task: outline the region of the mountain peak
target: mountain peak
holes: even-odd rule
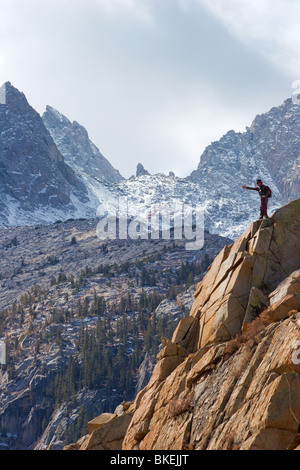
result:
[[[0,90],[2,89],[5,90],[7,88],[13,87],[12,86],[10,81],[6,81],[8,82],[5,82],[1,85]]]
[[[1,88],[5,88],[6,93],[11,96],[22,96],[27,102],[27,100],[24,93],[14,86],[12,84],[10,81],[6,81],[2,86]]]
[[[30,106],[25,96],[25,94],[12,85],[10,81],[7,81],[1,86],[0,91],[0,104],[4,104],[9,106],[11,108],[16,110],[20,110],[25,107]]]
[[[43,118],[46,114],[49,120],[52,115],[54,119],[59,121],[62,122],[70,122],[69,119],[56,109],[53,107],[49,105],[46,105],[46,110],[44,113]]]
[[[88,207],[89,201],[86,188],[76,176],[74,172],[64,161],[62,156],[45,126],[40,115],[28,102],[24,94],[7,81],[1,88],[3,95],[2,105],[0,107],[0,130],[1,138],[0,143],[1,165],[0,183],[2,192],[0,202],[1,206],[0,225],[30,224],[38,222],[44,223],[60,218],[62,214],[74,215],[79,214],[92,214],[92,210]]]
[[[76,121],[71,122],[67,117],[51,106],[47,105],[46,110],[42,117],[44,123],[51,135],[59,150],[63,156],[67,164],[71,166],[76,171],[79,176],[83,173],[88,177],[91,189],[94,185],[96,180],[104,183],[113,183],[120,182],[123,178],[120,174],[100,152],[96,145],[90,139],[87,130],[80,124]]]
[[[136,174],[137,178],[139,176],[146,175],[150,175],[150,173],[146,170],[145,170],[144,166],[140,163],[138,163],[136,170]]]

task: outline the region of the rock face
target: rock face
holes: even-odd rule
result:
[[[40,116],[27,102],[25,95],[12,86],[9,81],[2,86],[5,91],[5,102],[0,103],[0,186],[0,225],[5,226],[39,222],[45,222],[54,221],[60,218],[87,216],[92,214],[88,192],[83,182],[79,180],[71,167],[66,164],[45,126]]]
[[[125,437],[123,445],[123,449],[194,449],[198,450],[255,449],[285,449],[292,443],[298,432],[300,411],[299,404],[299,367],[291,362],[295,342],[299,335],[299,327],[294,319],[288,319],[279,324],[272,324],[251,342],[242,343],[238,351],[230,356],[224,344],[216,345],[200,350],[184,359],[177,368],[162,381],[156,377],[136,399],[137,408]],[[139,432],[143,425],[145,429],[143,438]]]
[[[300,267],[300,201],[296,200],[276,212],[271,219],[254,222],[246,233],[239,237],[233,245],[225,247],[215,259],[202,283],[198,285],[195,294],[195,301],[190,312],[195,324],[199,323],[197,342],[193,347],[187,347],[192,350],[217,341],[226,341],[240,332],[245,316],[245,312],[249,310],[252,301],[249,297],[254,288],[261,290],[265,294],[269,293],[289,274]],[[195,334],[192,339],[195,341]]]
[[[135,394],[139,393],[148,383],[151,377],[155,363],[156,363],[155,359],[155,355],[153,355],[148,352],[147,352],[143,361],[140,366],[138,370],[137,377],[137,382],[135,392]]]
[[[237,186],[236,182],[242,180],[255,182],[256,178],[260,177],[273,187],[274,195],[284,194],[285,199],[299,197],[299,167],[297,178],[296,173],[299,156],[300,106],[293,103],[292,99],[288,99],[280,106],[271,108],[268,112],[256,116],[251,125],[242,133],[231,130],[218,141],[213,143],[207,147],[201,156],[197,170],[193,171],[190,176],[192,180],[201,181],[203,185],[212,184],[212,175],[221,191],[221,196],[227,195]]]
[[[150,203],[155,204],[166,201],[174,203],[181,201],[188,204],[199,204],[205,208],[205,226],[208,231],[234,239],[241,235],[259,214],[259,198],[257,192],[241,189],[241,185],[255,186],[258,176],[272,188],[272,197],[269,201],[269,215],[288,202],[299,197],[299,156],[300,106],[287,99],[282,105],[271,108],[267,113],[256,116],[245,132],[229,131],[217,141],[211,143],[202,153],[197,169],[185,178],[157,174],[149,176],[134,177],[120,183],[119,187],[128,197],[129,204],[133,207],[139,207],[140,214],[149,209]]]
[[[148,171],[146,170],[145,170],[144,166],[140,163],[138,163],[136,170],[136,177],[143,175],[150,175]]]
[[[88,428],[89,434],[83,437],[76,443],[65,447],[64,450],[121,450],[124,436],[132,418],[132,402],[124,402],[117,407],[114,413],[104,413],[88,423]]]
[[[114,169],[108,160],[102,155],[98,149],[89,138],[88,134],[85,128],[76,121],[72,122],[58,111],[48,105],[45,112],[42,117],[43,121],[67,164],[71,166],[79,175],[82,173],[98,181],[109,183],[114,183],[119,182],[123,179],[118,170]]]
[[[231,245],[224,248],[215,259],[206,275],[196,288],[194,302],[189,316],[180,321],[171,340],[162,339],[162,349],[159,353],[150,381],[137,395],[131,408],[132,418],[123,438],[122,450],[176,450],[180,449],[211,450],[264,450],[296,449],[299,445],[300,399],[300,198],[281,208],[268,220],[254,222],[249,229]]]
[[[242,133],[230,131],[207,147],[201,156],[198,168],[185,178],[176,177],[172,171],[168,176],[159,173],[152,175],[139,163],[136,170],[136,175],[124,180],[91,141],[85,128],[76,122],[72,122],[49,105],[41,118],[29,105],[25,97],[8,82],[0,90],[0,227],[52,222],[74,218],[93,217],[116,213],[120,197],[127,197],[129,216],[145,214],[154,208],[170,206],[180,211],[183,204],[192,206],[198,204],[205,209],[205,230],[233,239],[242,234],[259,212],[259,199],[256,192],[241,190],[241,184],[254,185],[258,176],[272,188],[273,197],[269,202],[269,214],[292,199],[299,197],[299,150],[300,106],[288,99],[280,106],[274,107],[267,112],[256,117],[251,125]]]
[[[300,157],[298,157],[295,161],[293,166],[288,172],[286,176],[283,181],[283,194],[285,198],[295,199],[300,193]]]

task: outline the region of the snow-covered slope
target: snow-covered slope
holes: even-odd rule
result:
[[[269,112],[257,116],[244,133],[237,133],[231,130],[218,141],[208,146],[202,155],[197,169],[185,178],[178,178],[171,171],[168,176],[161,174],[150,175],[139,163],[136,175],[126,180],[112,166],[91,141],[86,130],[76,122],[72,123],[58,111],[48,106],[42,118],[27,103],[25,96],[7,83],[7,104],[0,104],[0,226],[22,224],[45,223],[72,217],[90,217],[117,213],[121,196],[126,198],[128,216],[144,218],[158,210],[162,211],[175,208],[180,211],[183,204],[187,207],[201,207],[205,210],[204,229],[233,239],[247,228],[250,222],[259,216],[259,195],[255,192],[241,189],[241,185],[254,186],[258,176],[272,188],[273,196],[269,202],[269,214],[291,199],[299,197],[300,183],[299,161],[300,107],[289,99],[280,106],[272,108]]]
[[[72,168],[66,164],[44,124],[40,116],[27,102],[25,95],[12,86],[9,81],[3,85],[2,90],[5,97],[0,104],[0,225],[4,226],[53,222],[58,219],[93,216],[95,209],[95,202],[90,200],[87,188],[77,176]]]
[[[101,201],[106,201],[110,209],[116,205],[118,190],[114,184],[120,182],[124,179],[121,175],[100,152],[94,143],[90,140],[87,130],[76,121],[72,122],[65,116],[57,110],[50,106],[47,106],[42,118],[45,125],[62,155],[66,163],[72,167],[78,179],[82,181],[87,190],[89,199],[92,203],[94,217]]]
[[[87,130],[76,121],[72,122],[65,116],[58,111],[48,105],[45,112],[42,117],[44,123],[64,158],[65,162],[71,166],[80,175],[88,176],[93,180],[108,183],[120,182],[124,179],[120,174],[100,152],[93,142],[89,138]]]
[[[231,130],[218,141],[213,143],[207,147],[202,155],[197,169],[187,178],[181,179],[173,176],[155,175],[142,175],[134,177],[120,183],[119,188],[128,198],[129,207],[136,208],[141,212],[153,204],[166,201],[182,201],[186,204],[200,204],[205,210],[205,228],[214,233],[233,238],[243,233],[251,221],[258,218],[260,201],[257,192],[241,189],[242,184],[249,186],[256,186],[256,179],[260,178],[272,188],[272,197],[269,201],[269,214],[290,200],[299,197],[300,185],[299,159],[300,155],[299,139],[300,133],[300,106],[287,99],[281,106],[272,108],[269,112],[257,116],[250,127],[243,133],[237,133]]]
[[[128,207],[128,214],[134,217],[142,217],[157,209],[162,213],[166,210],[174,208],[180,212],[183,203],[183,208],[192,209],[202,208],[204,212],[204,229],[233,239],[242,233],[252,220],[256,220],[259,215],[259,198],[257,193],[243,192],[239,183],[231,194],[222,194],[220,188],[213,188],[210,184],[206,186],[200,182],[157,174],[153,175],[135,177],[117,184],[119,195],[126,196]],[[116,209],[111,200],[102,201],[102,207],[108,211]],[[271,212],[281,205],[279,198],[274,202],[275,196],[270,204]]]

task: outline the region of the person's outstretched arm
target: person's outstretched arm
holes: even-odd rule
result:
[[[244,185],[242,185],[242,188],[245,189],[259,191],[259,188],[257,187],[253,187],[255,188],[251,187],[248,187]]]

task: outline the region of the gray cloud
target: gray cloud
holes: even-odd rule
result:
[[[201,152],[213,140],[217,140],[229,129],[241,130],[252,121],[256,114],[266,111],[274,105],[278,105],[292,93],[291,86],[292,78],[290,68],[285,68],[270,55],[270,59],[259,50],[260,39],[248,33],[249,41],[241,38],[221,12],[212,11],[201,1],[165,0],[161,3],[154,0],[79,0],[75,1],[59,0],[1,0],[0,39],[0,83],[9,80],[24,92],[32,105],[42,114],[47,103],[56,108],[72,120],[76,120],[86,127],[91,138],[101,151],[124,176],[133,175],[137,163],[141,161],[150,172],[174,170],[179,176],[185,176],[197,166]],[[290,61],[295,60],[292,46],[291,53]],[[264,16],[264,23],[269,24]]]

